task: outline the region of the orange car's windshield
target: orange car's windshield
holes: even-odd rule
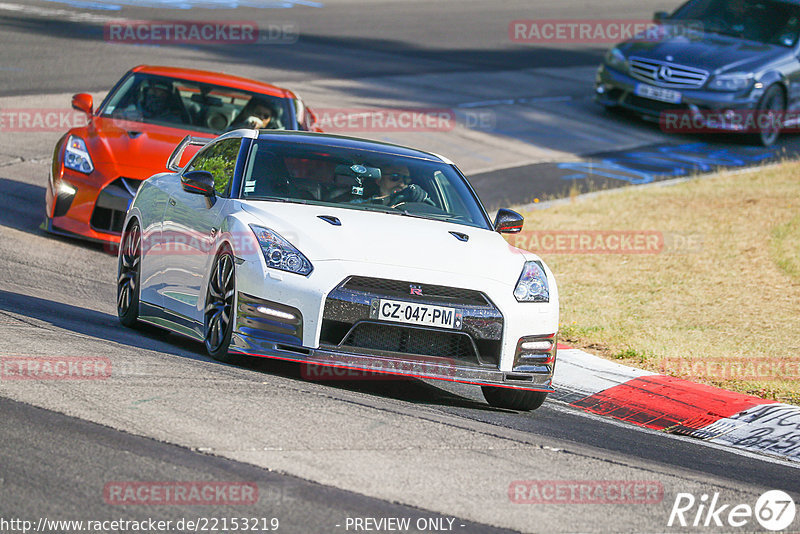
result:
[[[239,128],[294,129],[289,99],[263,94],[249,92],[233,88],[140,73],[136,73],[125,79],[107,99],[100,113],[102,116],[181,128],[219,133]]]

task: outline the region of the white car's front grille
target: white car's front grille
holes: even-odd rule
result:
[[[422,283],[356,276],[344,280],[326,299],[320,335],[320,344],[352,350],[356,348],[362,351],[377,351],[448,358],[473,366],[499,366],[504,317],[485,295],[479,291]],[[455,307],[462,315],[462,326],[457,330],[444,330],[407,324],[390,324],[373,319],[370,314],[372,303],[381,298],[392,298]]]

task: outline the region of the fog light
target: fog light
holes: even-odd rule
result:
[[[296,319],[295,315],[271,308],[264,306],[259,306],[255,309],[261,314],[278,318],[288,320],[292,320]]]
[[[556,343],[556,334],[549,335],[529,336],[520,337],[517,344],[514,361],[512,368],[513,372],[535,373],[552,372],[552,367],[555,363],[557,350]]]
[[[64,181],[60,181],[58,187],[58,193],[66,195],[73,195],[76,193],[76,189]]]
[[[543,341],[526,341],[521,344],[520,349],[527,351],[540,351],[544,352],[549,351],[552,347],[553,343],[549,340],[545,340]]]

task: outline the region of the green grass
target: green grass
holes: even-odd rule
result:
[[[773,259],[778,266],[786,273],[796,279],[800,279],[800,214],[789,221],[774,228],[771,234],[772,239],[771,244],[771,250]]]
[[[665,361],[688,359],[727,359],[734,362],[800,358],[800,163],[785,163],[772,167],[734,174],[723,173],[661,188],[629,188],[589,198],[576,196],[568,203],[527,213],[523,235],[509,236],[511,244],[530,249],[532,232],[564,231],[587,232],[610,231],[660,232],[665,246],[657,253],[635,254],[587,254],[538,252],[554,272],[559,286],[561,310],[560,340],[621,363],[662,373]],[[773,377],[769,380],[748,382],[703,376],[683,377],[784,402],[800,403],[800,377]]]

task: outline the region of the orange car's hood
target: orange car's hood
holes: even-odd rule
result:
[[[200,137],[214,138],[214,134],[138,122],[99,117],[95,117],[88,129],[89,153],[96,163],[107,163],[126,168],[129,174],[141,171],[131,178],[144,179],[156,173],[165,171],[167,160],[177,145],[185,136],[190,134]],[[185,163],[198,147],[187,147],[182,163]]]

